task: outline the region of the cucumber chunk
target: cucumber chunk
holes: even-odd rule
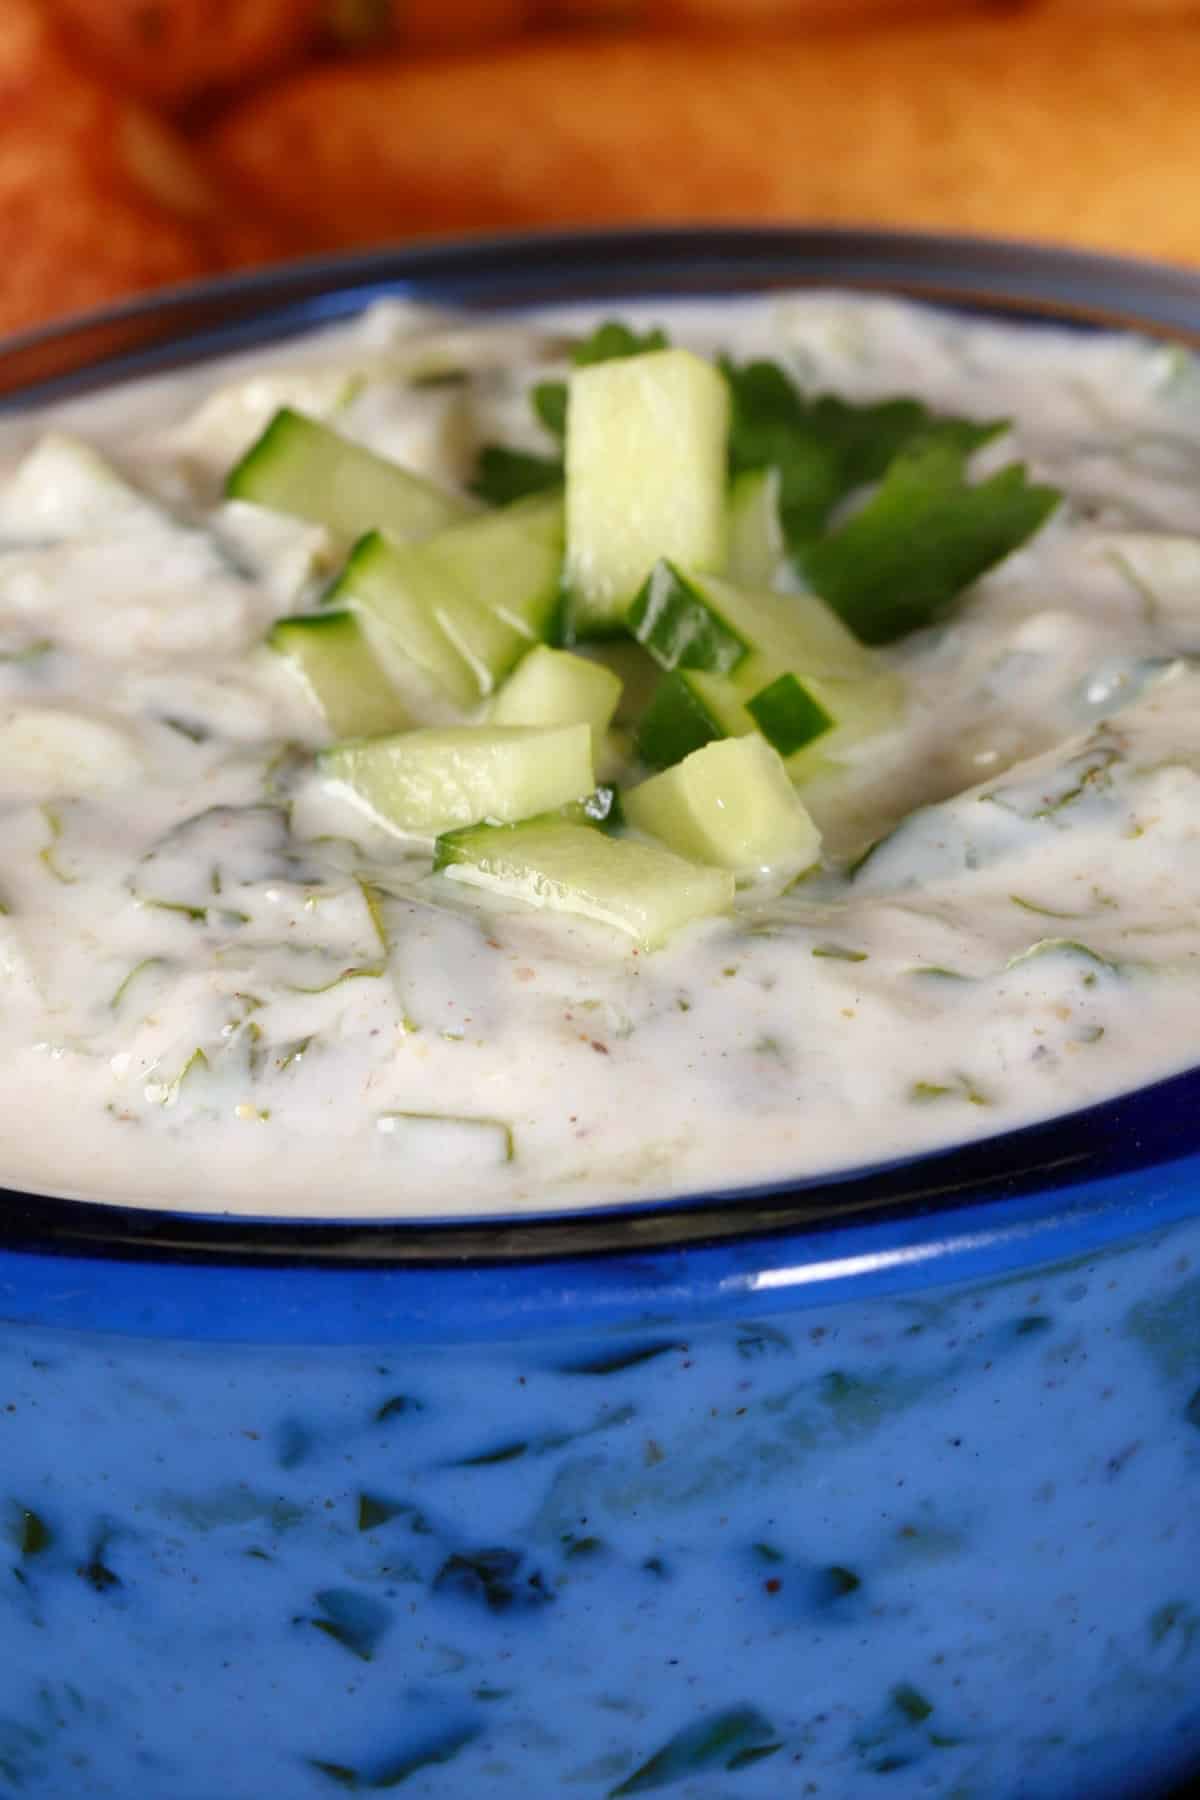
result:
[[[582,722],[591,728],[594,759],[598,759],[604,744],[604,738],[621,697],[622,685],[617,675],[600,664],[565,651],[539,645],[530,650],[494,698],[490,715],[492,723],[512,725],[553,725]]]
[[[628,823],[654,836],[684,856],[742,873],[781,867],[806,868],[817,860],[821,835],[790,783],[782,758],[761,738],[753,734],[706,745],[673,767],[626,792],[623,803]]]
[[[731,484],[729,495],[727,575],[734,582],[752,588],[771,588],[786,558],[787,550],[780,514],[781,477],[777,467],[743,471]]]
[[[492,692],[534,641],[548,632],[557,614],[562,554],[562,502],[541,499],[469,521],[416,544],[397,544],[377,531],[359,542],[327,599],[361,608],[461,706],[472,706]]]
[[[647,949],[656,947],[679,928],[699,918],[728,911],[734,900],[734,877],[729,871],[700,867],[656,846],[607,836],[591,827],[560,820],[534,820],[509,827],[484,827],[447,834],[438,840],[434,864],[450,879],[487,889],[538,907],[579,914],[625,932]]]
[[[358,540],[335,583],[325,596],[326,604],[358,612],[373,634],[379,634],[392,650],[418,666],[458,707],[469,708],[479,700],[479,684],[472,666],[436,617],[435,604],[444,587],[439,572],[411,553],[412,547],[393,543],[377,530]]]
[[[693,668],[715,673],[740,672],[750,652],[780,673],[787,670],[853,679],[875,676],[879,666],[872,652],[865,648],[822,601],[811,595],[754,591],[711,576],[694,573],[664,559],[655,568],[629,608],[628,627],[663,669]]]
[[[818,745],[823,759],[887,727],[899,708],[902,686],[816,596],[756,592],[667,564],[659,567],[630,610],[630,625],[649,652],[669,671],[638,726],[638,752],[651,767],[665,767],[715,738],[741,736],[757,729],[788,761],[791,778],[798,781],[812,764]],[[732,643],[746,644],[747,652],[729,667]]]
[[[834,719],[817,698],[789,671],[779,676],[747,701],[747,709],[765,740],[782,756],[790,756],[833,728]]]
[[[779,752],[788,757],[832,729],[833,718],[812,688],[790,672],[771,680],[759,659],[751,659],[746,668],[747,680],[690,670],[676,670],[664,678],[638,728],[637,745],[640,757],[652,767],[664,768],[714,739],[739,737],[758,731]]]
[[[660,559],[632,602],[626,620],[634,637],[664,669],[697,668],[728,674],[750,653],[750,641],[715,600],[696,588],[674,564]]]
[[[722,567],[726,550],[725,483],[730,404],[727,382],[711,364],[685,350],[665,350],[574,370],[570,378],[566,450],[566,479],[568,630],[573,639],[620,630],[629,603],[661,556],[702,569]]]
[[[406,729],[412,722],[408,707],[386,675],[353,614],[345,611],[327,611],[315,614],[278,620],[267,638],[268,645],[288,661],[307,688],[335,738],[356,735],[367,737]]]
[[[324,526],[339,537],[350,541],[377,528],[385,528],[397,539],[414,539],[430,535],[473,515],[474,507],[292,408],[283,407],[229,473],[225,483],[225,498],[244,500]]]
[[[561,727],[470,726],[422,729],[398,735],[338,744],[319,754],[318,766],[325,777],[343,786],[381,824],[401,831],[429,836],[486,820],[512,823],[588,797],[594,788],[589,728],[580,724]]]
[[[478,516],[425,542],[422,549],[441,566],[447,576],[528,641],[540,641],[552,636],[560,608],[565,529],[564,503],[560,494],[539,495]]]

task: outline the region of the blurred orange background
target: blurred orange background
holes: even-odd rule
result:
[[[1007,233],[1200,262],[1200,0],[0,0],[0,332],[19,329],[146,289],[252,263],[438,233],[632,221],[771,221],[870,223]]]

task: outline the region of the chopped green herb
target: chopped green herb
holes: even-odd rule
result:
[[[665,330],[656,327],[640,334],[620,320],[609,320],[603,322],[584,340],[572,349],[571,360],[575,367],[584,367],[603,362],[624,359],[669,348],[669,340]]]
[[[343,1788],[353,1791],[359,1787],[359,1776],[358,1771],[347,1765],[315,1759],[309,1759],[309,1767],[326,1776]]]
[[[391,1609],[372,1596],[349,1589],[328,1589],[317,1593],[314,1600],[323,1615],[309,1617],[305,1621],[363,1661],[370,1661],[391,1620]]]
[[[359,979],[378,979],[386,974],[386,965],[380,964],[354,966],[346,969],[327,982],[313,986],[294,984],[285,984],[290,992],[314,995],[329,992],[343,983]]]
[[[891,1689],[891,1699],[895,1705],[912,1724],[921,1723],[932,1714],[933,1706],[918,1689],[906,1683],[899,1683]]]
[[[910,1086],[909,1097],[913,1102],[924,1103],[939,1099],[955,1091],[952,1087],[942,1084],[931,1083],[926,1081],[917,1081]]]
[[[781,1740],[767,1744],[747,1747],[735,1753],[726,1764],[727,1770],[734,1772],[748,1767],[759,1761],[776,1754],[783,1746]]]
[[[50,841],[39,853],[39,859],[47,870],[56,880],[65,885],[74,884],[78,878],[62,870],[57,862],[55,854],[56,847],[62,837],[64,829],[62,818],[57,810],[49,806],[43,805],[41,811],[50,833]]]
[[[37,660],[56,648],[52,639],[39,639],[17,648],[0,650],[0,663],[15,664],[26,663]]]
[[[812,957],[856,963],[860,963],[869,959],[868,953],[834,943],[827,943],[813,947]]]
[[[164,968],[168,966],[166,959],[159,957],[148,957],[134,965],[119,984],[109,1002],[110,1010],[118,1011],[132,984],[139,975],[154,967]]]
[[[858,487],[883,478],[895,458],[916,441],[933,441],[964,457],[1006,428],[1003,422],[979,423],[953,418],[937,418],[917,400],[905,398],[859,406],[830,395],[810,399],[801,394],[780,365],[761,360],[738,367],[726,360],[722,366],[732,394],[730,457],[732,474],[771,467],[779,470],[779,514],[789,548],[796,551],[824,529],[835,506]]]
[[[563,460],[489,444],[481,450],[470,490],[489,505],[505,505],[534,494],[552,490],[564,482]],[[619,321],[604,322],[572,352],[572,362],[577,367],[634,356],[669,347],[665,333],[656,329],[640,335]],[[532,411],[545,429],[561,442],[566,436],[568,389],[565,382],[543,381],[531,389]]]
[[[562,461],[490,444],[481,450],[470,492],[491,506],[504,506],[533,495],[550,491],[562,484],[564,478]]]
[[[626,1348],[583,1358],[578,1361],[560,1366],[560,1373],[573,1375],[604,1376],[633,1368],[672,1352],[686,1354],[687,1344],[671,1341]]]
[[[524,1556],[520,1551],[499,1547],[465,1553],[456,1553],[447,1558],[433,1579],[433,1591],[448,1593],[481,1604],[491,1613],[538,1608],[553,1601],[554,1595],[546,1586],[540,1572],[523,1573]]]
[[[1015,893],[1008,896],[1011,903],[1028,912],[1041,916],[1067,921],[1074,921],[1091,917],[1089,912],[1074,912],[1057,910],[1033,902]]]
[[[375,1414],[376,1422],[384,1422],[390,1419],[408,1414],[421,1412],[425,1409],[423,1403],[409,1395],[399,1394],[392,1396],[380,1405]]]
[[[403,1503],[396,1503],[365,1493],[361,1493],[358,1500],[357,1517],[357,1527],[360,1532],[370,1531],[387,1522],[405,1510]]]
[[[555,437],[561,441],[565,439],[566,427],[568,391],[565,383],[557,381],[548,381],[537,384],[531,391],[531,403],[536,416],[545,428]]]
[[[1040,939],[1025,950],[1011,957],[1005,965],[1005,970],[1011,970],[1029,961],[1051,954],[1064,954],[1080,957],[1093,964],[1114,971],[1119,971],[1119,965],[1077,940],[1056,937]]]
[[[616,1800],[662,1788],[710,1768],[719,1767],[729,1770],[745,1766],[746,1752],[754,1750],[767,1753],[778,1747],[773,1726],[756,1708],[742,1704],[704,1718],[677,1733],[626,1780],[610,1791],[609,1800]]]
[[[22,1556],[35,1556],[47,1549],[53,1543],[53,1533],[40,1515],[24,1505],[17,1506],[14,1534],[16,1545]]]
[[[965,480],[967,449],[937,437],[910,445],[895,457],[875,494],[846,522],[802,549],[797,560],[808,583],[864,643],[882,645],[943,618],[963,589],[1027,540],[1060,502],[1058,490],[1028,483],[1024,465],[1013,464],[974,486]]]
[[[209,728],[175,716],[162,715],[160,722],[178,734],[197,744],[207,741],[211,735]]]

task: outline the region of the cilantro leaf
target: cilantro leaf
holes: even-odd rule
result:
[[[502,506],[531,495],[548,491],[561,485],[564,478],[563,465],[559,459],[547,458],[501,446],[489,445],[481,450],[471,490],[478,497],[490,505]]]
[[[563,463],[557,458],[545,458],[499,446],[485,446],[481,452],[471,491],[489,504],[500,505],[559,486],[564,478]],[[658,327],[640,335],[620,321],[610,320],[599,325],[571,354],[576,368],[639,355],[669,347],[667,334]],[[568,395],[566,382],[545,380],[532,387],[530,398],[535,417],[554,438],[565,441]]]
[[[666,333],[658,327],[640,335],[620,321],[611,320],[602,323],[573,350],[571,361],[578,368],[615,360],[621,360],[667,348],[669,343]],[[565,440],[568,390],[565,382],[541,382],[533,389],[531,397],[534,410],[541,423],[560,440]]]
[[[606,361],[623,359],[668,348],[669,340],[665,331],[658,327],[640,335],[621,321],[610,320],[602,323],[572,351],[572,363],[579,368]]]
[[[561,441],[565,439],[568,390],[565,383],[558,381],[545,381],[535,385],[531,392],[531,402],[534,411],[541,424],[555,437]]]
[[[944,616],[960,591],[1023,543],[1045,520],[1062,497],[1054,488],[1029,483],[1023,464],[1012,464],[986,480],[970,486],[964,477],[969,443],[937,434],[907,445],[894,457],[878,489],[858,512],[837,529],[803,547],[796,563],[812,588],[866,644],[889,643]]]
[[[935,437],[969,453],[1005,429],[1004,422],[978,423],[963,419],[936,416],[916,399],[900,398],[859,406],[827,394],[811,400],[801,393],[780,365],[763,359],[738,367],[725,358],[721,366],[730,387],[732,404],[730,459],[732,473],[775,466],[780,472],[780,519],[789,547],[796,550],[822,530],[835,506],[856,487],[881,479],[896,456],[911,442]]]

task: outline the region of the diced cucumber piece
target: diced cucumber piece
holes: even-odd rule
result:
[[[478,516],[425,542],[422,548],[440,564],[446,576],[530,642],[551,637],[560,610],[565,527],[562,495],[549,496],[539,495]]]
[[[479,700],[479,684],[470,662],[447,634],[434,610],[444,587],[440,572],[413,554],[413,547],[393,543],[379,531],[364,536],[354,547],[335,584],[326,595],[326,604],[353,609],[432,679],[440,690],[461,707],[473,706]]]
[[[405,540],[426,537],[471,516],[475,509],[469,502],[444,491],[298,411],[287,407],[279,409],[265,430],[225,478],[225,497],[244,500],[319,524],[347,541],[384,527],[394,537]]]
[[[891,728],[901,708],[903,691],[898,678],[884,671],[869,679],[851,680],[821,676],[773,676],[755,657],[730,677],[679,669],[663,677],[637,731],[637,753],[650,767],[665,768],[717,737],[740,737],[758,729],[784,757],[790,779],[798,784],[825,770],[854,745]]]
[[[583,724],[549,728],[496,726],[428,728],[394,736],[340,743],[319,754],[319,768],[327,778],[343,785],[378,822],[405,832],[432,835],[485,820],[508,822],[529,818],[591,795],[594,785],[589,728]]]
[[[641,946],[652,948],[695,919],[728,911],[734,900],[734,877],[729,871],[700,867],[663,849],[632,840],[609,837],[593,828],[560,820],[537,820],[507,828],[487,827],[451,833],[438,840],[434,863],[447,877],[552,910],[577,913],[629,933]]]
[[[625,793],[624,804],[627,822],[659,839],[684,856],[737,871],[764,870],[784,865],[804,869],[817,860],[821,835],[790,783],[782,758],[761,737],[753,734],[708,744],[669,769]]]
[[[756,591],[664,561],[659,563],[629,608],[628,625],[633,634],[664,669],[693,668],[718,673],[742,672],[745,657],[751,652],[777,672],[818,673],[850,680],[877,675],[879,663],[824,603],[812,595]]]
[[[831,729],[835,720],[816,697],[789,671],[779,676],[746,702],[747,709],[765,740],[782,756],[789,757]]]
[[[638,751],[651,766],[665,767],[716,737],[740,736],[757,729],[788,761],[790,775],[797,781],[811,764],[817,745],[823,758],[887,727],[898,711],[902,690],[899,683],[815,596],[755,592],[718,579],[668,567],[655,575],[662,594],[657,606],[635,604],[630,621],[650,652],[670,671],[639,724]],[[710,649],[735,638],[751,649],[725,674]]]
[[[659,560],[632,602],[626,619],[629,630],[663,669],[694,668],[729,673],[751,652],[751,642],[725,614],[717,601],[692,585],[680,569],[669,561]]]
[[[377,532],[358,543],[328,599],[360,607],[391,635],[409,656],[430,671],[459,706],[470,706],[489,694],[524,654],[530,643],[549,631],[557,614],[562,560],[562,501],[538,499],[472,520],[415,544],[398,544]]]
[[[566,482],[568,627],[573,639],[619,630],[629,603],[658,559],[666,557],[698,569],[721,568],[726,554],[725,484],[730,402],[727,382],[711,364],[685,350],[665,350],[577,369],[570,376],[566,456]]]
[[[408,708],[379,663],[354,615],[347,611],[325,611],[315,614],[278,620],[266,642],[292,665],[321,711],[335,737],[370,736],[401,731],[412,723]]]
[[[786,557],[786,544],[780,516],[780,472],[773,468],[747,470],[735,477],[729,495],[727,575],[731,581],[753,589],[771,588]]]
[[[494,698],[490,715],[492,723],[515,725],[551,725],[584,722],[591,728],[594,758],[598,760],[604,745],[604,738],[621,697],[621,681],[611,670],[589,659],[541,645],[530,650]]]
[[[757,658],[746,664],[747,682],[740,671],[733,678],[690,670],[677,670],[665,677],[639,727],[637,745],[640,757],[652,767],[665,768],[713,739],[743,736],[758,730],[775,748],[788,757],[831,728],[832,717],[808,684],[790,673],[773,679]]]
[[[717,701],[725,700],[726,707],[715,706],[703,690],[704,676],[696,671],[675,671],[663,677],[638,725],[635,740],[638,757],[651,768],[666,769],[716,739],[755,731],[754,721],[725,678],[717,678]]]

